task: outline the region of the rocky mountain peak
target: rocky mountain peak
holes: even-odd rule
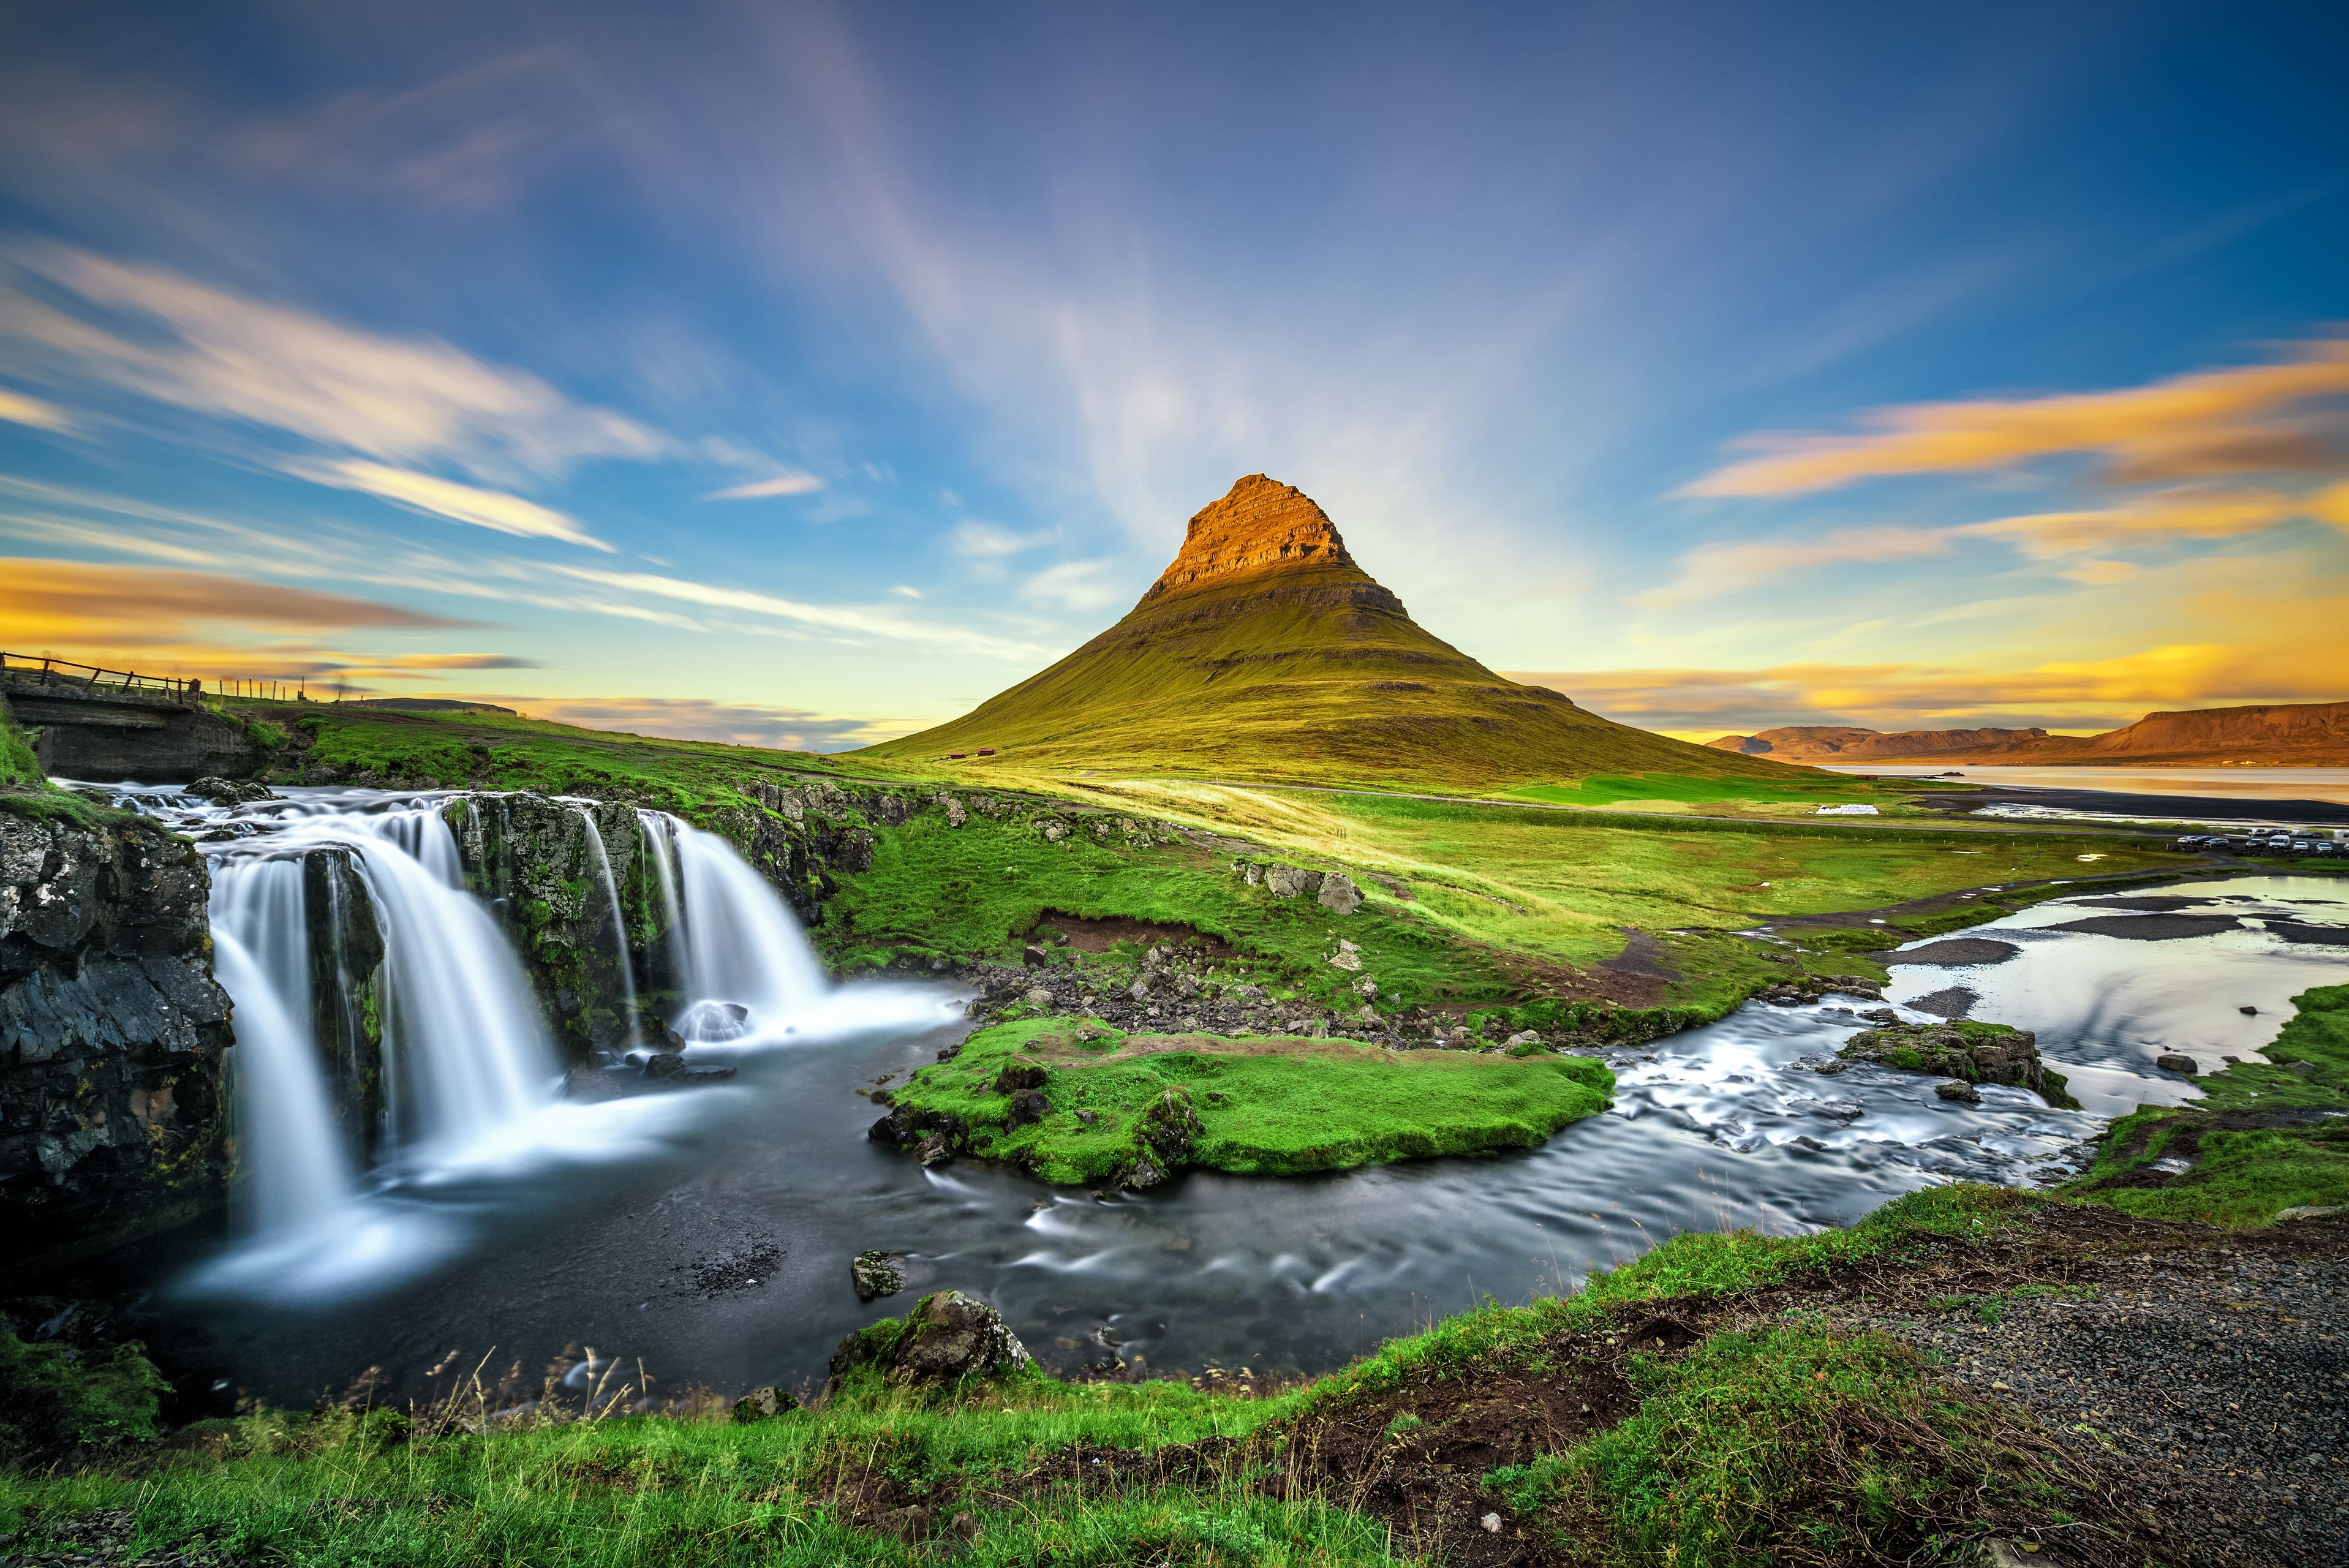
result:
[[[1234,579],[1306,566],[1355,566],[1336,528],[1319,505],[1299,490],[1257,473],[1239,479],[1226,494],[1190,518],[1182,551],[1143,597],[1144,602]]]

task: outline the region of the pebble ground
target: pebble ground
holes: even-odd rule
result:
[[[2187,1563],[2302,1568],[2349,1563],[2349,1263],[2223,1247],[2192,1253],[2109,1257],[2058,1293],[1978,1299],[1937,1314],[1846,1318],[1891,1333],[1941,1358],[1951,1379],[1975,1394],[2026,1410],[2039,1426],[2084,1457],[2118,1473],[2141,1518]]]

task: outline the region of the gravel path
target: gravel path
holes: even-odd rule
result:
[[[2216,1249],[2194,1253],[2102,1259],[2082,1273],[2067,1293],[1986,1299],[1933,1315],[1843,1315],[1852,1326],[1878,1326],[1941,1357],[1954,1382],[1989,1398],[2019,1406],[2062,1442],[2131,1478],[2135,1502],[2184,1562],[2298,1568],[2349,1563],[2349,1264],[2246,1249]]]

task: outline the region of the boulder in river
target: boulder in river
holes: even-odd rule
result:
[[[2189,1075],[2199,1073],[2199,1065],[2195,1057],[2180,1053],[2162,1053],[2156,1057],[2156,1066],[2162,1070]]]
[[[1025,1371],[1033,1365],[1029,1351],[993,1308],[958,1290],[947,1290],[926,1295],[903,1320],[882,1320],[843,1339],[829,1362],[830,1387],[835,1388],[858,1373],[870,1372],[891,1387],[936,1388],[975,1377],[994,1377]]]
[[[220,807],[281,799],[265,785],[249,780],[234,780],[208,776],[195,780],[186,787],[188,792]]]
[[[1989,1083],[2026,1088],[2042,1094],[2053,1106],[2077,1109],[2062,1076],[2045,1068],[2038,1054],[2033,1034],[1996,1024],[1958,1021],[1933,1025],[1896,1024],[1858,1032],[1838,1050],[1838,1057],[1847,1061],[1865,1061],[1958,1081],[1968,1086]]]
[[[906,1282],[903,1265],[904,1253],[877,1251],[867,1251],[855,1256],[851,1263],[852,1281],[860,1300],[867,1301],[895,1294],[904,1289]]]
[[[643,1070],[647,1080],[672,1087],[683,1087],[718,1082],[735,1078],[737,1069],[731,1067],[698,1068],[688,1066],[680,1052],[658,1052],[649,1057]]]

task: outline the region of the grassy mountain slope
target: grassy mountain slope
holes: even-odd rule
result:
[[[1056,664],[953,721],[862,754],[911,759],[996,748],[999,766],[1026,770],[1120,769],[1186,776],[1394,782],[1473,788],[1606,773],[1784,778],[1783,766],[1685,743],[1603,719],[1549,689],[1513,684],[1417,625],[1400,600],[1357,566],[1321,509],[1292,488],[1254,474],[1192,519],[1183,552],[1127,617]]]

